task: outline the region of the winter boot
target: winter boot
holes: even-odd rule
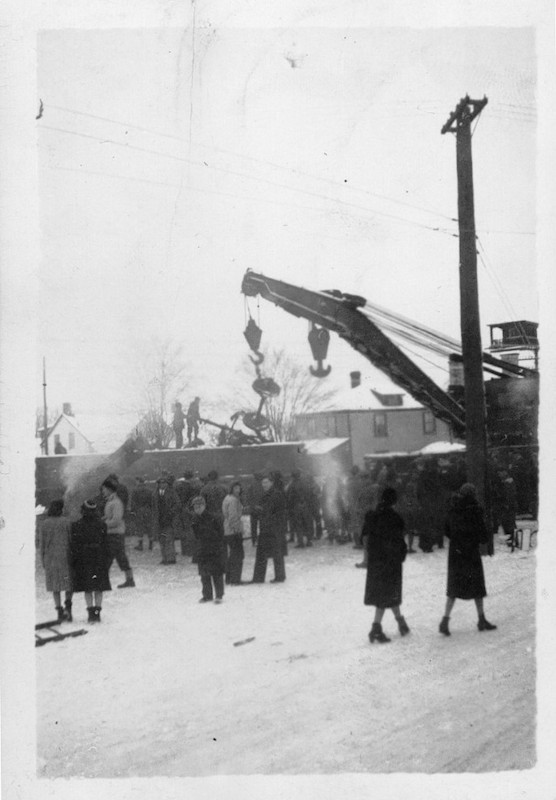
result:
[[[401,635],[402,636],[403,636],[407,635],[410,631],[410,630],[403,616],[400,616],[397,620],[399,631]]]
[[[92,610],[93,610],[93,614],[94,620],[92,620],[96,623],[100,623],[101,621],[101,617],[100,615],[102,610],[100,606],[94,606]]]
[[[369,639],[371,644],[375,641],[381,643],[386,643],[392,641],[382,632],[382,627],[380,623],[373,623],[371,631],[369,633]]]
[[[87,607],[88,617],[88,623],[92,624],[96,621],[95,618],[95,611],[94,607]]]
[[[444,616],[441,621],[441,622],[439,626],[439,632],[445,635],[446,636],[450,636],[451,634],[449,630],[449,617],[445,616]]]
[[[64,621],[66,619],[63,607],[62,606],[58,606],[56,607],[57,615],[58,615],[57,622],[60,623]]]
[[[67,621],[71,622],[73,621],[72,614],[72,601],[70,600],[66,600],[64,606],[65,604],[65,617]]]
[[[135,584],[133,576],[132,570],[125,571],[126,579],[123,584],[118,585],[118,588],[134,588],[136,584]]]
[[[491,623],[485,618],[483,613],[479,618],[477,625],[479,631],[492,630],[496,630],[497,626]]]

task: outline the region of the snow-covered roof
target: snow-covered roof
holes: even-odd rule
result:
[[[333,401],[328,408],[319,413],[335,412],[339,411],[380,410],[420,409],[424,407],[404,390],[385,379],[379,383],[374,380],[364,381],[357,387],[340,391],[335,396]],[[401,404],[384,404],[380,398],[389,395],[401,397]]]
[[[52,434],[61,421],[64,420],[68,421],[77,432],[91,445],[91,440],[83,431],[77,421],[73,416],[61,413],[56,420],[52,425],[48,427],[48,437]],[[44,427],[42,427],[37,429],[37,434],[42,434],[44,431]]]
[[[323,438],[325,439],[304,440],[305,451],[307,455],[319,455],[326,454],[337,448],[343,444],[349,442],[349,438]]]
[[[429,444],[417,451],[415,451],[410,455],[426,455],[445,454],[465,451],[465,444],[459,443],[453,443],[445,441],[437,441]]]

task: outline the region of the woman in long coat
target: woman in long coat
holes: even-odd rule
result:
[[[388,487],[383,491],[381,499],[375,511],[367,511],[362,530],[362,540],[367,548],[368,560],[364,601],[365,605],[376,606],[375,616],[369,636],[370,642],[384,643],[391,640],[383,633],[381,623],[386,608],[392,608],[401,636],[407,635],[410,630],[400,610],[402,599],[402,564],[406,557],[407,549],[404,537],[404,520],[393,508],[398,499],[395,489]]]
[[[450,636],[449,623],[450,614],[457,598],[467,600],[474,599],[477,608],[479,631],[493,630],[497,627],[486,620],[483,607],[483,599],[486,595],[485,581],[479,545],[488,543],[488,532],[485,524],[483,511],[477,500],[476,488],[473,484],[464,483],[454,497],[445,523],[445,534],[449,539],[447,590],[447,598],[444,616],[441,621],[439,628],[440,633]]]
[[[65,620],[72,621],[72,584],[69,547],[70,539],[70,520],[62,515],[64,507],[64,500],[55,500],[50,503],[47,516],[40,524],[40,536],[41,558],[42,564],[45,570],[46,590],[53,593],[55,607],[58,614],[58,622]],[[61,603],[61,591],[65,591],[65,611]]]
[[[97,507],[94,501],[87,501],[81,506],[82,518],[71,525],[71,557],[74,580],[74,592],[84,592],[88,615],[88,622],[97,623],[101,621],[100,614],[102,607],[102,600],[103,592],[111,590],[109,575],[110,552],[106,525],[98,516]]]

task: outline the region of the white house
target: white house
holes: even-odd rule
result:
[[[73,414],[70,403],[63,403],[63,411],[48,429],[47,437],[48,443],[48,455],[57,455],[66,453],[72,455],[78,455],[95,452],[92,443],[79,426]],[[47,450],[43,427],[37,430],[38,449],[40,455],[45,455]]]

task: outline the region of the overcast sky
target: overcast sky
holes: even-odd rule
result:
[[[215,28],[203,22],[183,29],[52,30],[41,33],[38,43],[38,93],[45,107],[38,125],[42,247],[36,405],[41,405],[41,357],[47,359],[49,406],[71,401],[78,412],[131,404],[131,375],[145,342],[155,336],[185,343],[191,367],[191,395],[224,394],[247,350],[243,337],[245,309],[239,286],[247,267],[313,289],[339,287],[459,339],[459,300],[455,137],[439,131],[461,97],[488,97],[489,102],[474,127],[473,148],[483,345],[488,345],[488,324],[516,318],[538,320],[535,250],[536,55],[533,29],[492,28]],[[263,345],[288,348],[310,363],[306,323],[260,300]],[[333,336],[330,350],[331,380],[345,387],[349,369],[369,370],[363,358]],[[432,370],[433,377],[446,385],[447,374]]]

